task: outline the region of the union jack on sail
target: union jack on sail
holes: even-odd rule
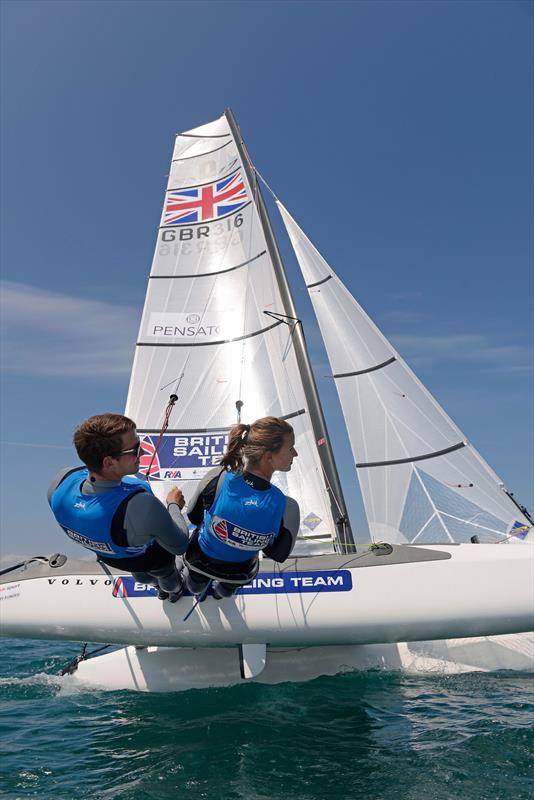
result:
[[[247,190],[239,170],[232,175],[214,183],[192,188],[171,191],[167,193],[163,215],[162,225],[168,226],[192,223],[207,222],[237,211],[248,202]]]
[[[159,473],[161,468],[159,455],[156,451],[152,437],[146,435],[142,435],[142,450],[140,456],[140,461],[139,472],[143,478],[160,477]]]

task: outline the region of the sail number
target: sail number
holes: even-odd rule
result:
[[[223,220],[207,225],[201,225],[193,227],[185,227],[169,228],[162,231],[161,244],[158,255],[164,256],[169,255],[173,249],[176,255],[179,242],[181,253],[186,254],[187,243],[196,240],[203,249],[207,244],[204,240],[212,235],[220,239],[214,243],[214,250],[223,249],[228,245],[228,237],[237,232],[243,223],[243,214],[238,214],[234,217],[229,217]],[[229,243],[233,244],[239,244],[241,240],[240,231],[237,238]]]

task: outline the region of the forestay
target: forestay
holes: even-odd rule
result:
[[[155,492],[162,498],[173,483],[181,484],[187,499],[201,477],[218,462],[226,444],[228,431],[238,420],[249,423],[264,415],[284,416],[295,429],[298,456],[289,474],[278,473],[278,486],[298,501],[301,511],[301,536],[325,549],[336,531],[291,338],[291,328],[283,318],[284,310],[252,191],[226,117],[177,135],[135,355],[126,411],[137,423],[146,451],[140,466],[145,473],[152,458],[170,394],[178,395],[167,431],[152,462],[150,478]]]
[[[511,533],[520,537],[528,533],[529,523],[505,492],[502,482],[471,445],[359,305],[284,207],[277,202],[305,279],[326,347],[349,435],[372,538],[391,541],[425,543],[468,542],[475,534],[482,543],[502,540]]]

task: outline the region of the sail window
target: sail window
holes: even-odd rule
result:
[[[444,530],[450,540],[456,542],[470,542],[472,535],[478,535],[481,542],[494,542],[504,537],[507,532],[507,526],[503,521],[422,470],[414,469],[405,502],[399,529],[410,543],[435,543],[443,540]]]

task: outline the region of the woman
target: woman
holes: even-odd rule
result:
[[[297,454],[293,429],[285,420],[274,417],[264,417],[249,425],[238,424],[231,429],[227,451],[221,460],[221,466],[211,470],[200,483],[188,509],[188,517],[197,528],[184,557],[186,586],[195,594],[203,593],[211,579],[215,598],[227,597],[254,578],[259,568],[259,551],[279,562],[284,561],[291,552],[299,527],[300,517],[298,504],[269,482],[275,471],[289,471]]]

